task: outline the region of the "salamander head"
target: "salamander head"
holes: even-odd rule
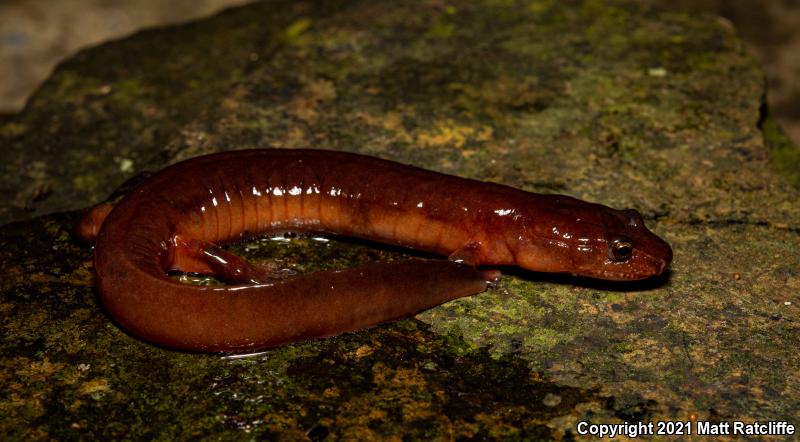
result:
[[[600,279],[624,281],[645,279],[662,274],[672,262],[672,251],[670,245],[647,229],[640,214],[633,209],[617,210],[603,206],[569,199],[577,203],[573,205],[553,207],[546,219],[536,223],[532,220],[519,232],[516,253],[517,264],[529,270],[564,273]]]

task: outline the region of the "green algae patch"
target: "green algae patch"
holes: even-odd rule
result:
[[[772,163],[779,173],[794,187],[800,189],[800,148],[792,143],[792,142],[779,126],[776,120],[768,117],[763,122],[761,126],[764,136],[764,142],[768,149]]]
[[[294,41],[307,30],[312,24],[312,20],[308,18],[300,18],[289,25],[285,28],[284,32],[284,36],[290,41]]]
[[[90,247],[69,239],[77,213],[39,217],[0,228],[0,329],[1,434],[38,439],[118,438],[187,439],[283,438],[292,440],[463,439],[572,440],[578,420],[606,423],[675,419],[800,421],[798,338],[800,315],[800,198],[792,175],[795,149],[763,113],[763,75],[731,28],[717,19],[648,9],[638,2],[598,0],[577,2],[493,0],[455,4],[350,0],[333,2],[268,2],[241,7],[200,23],[146,32],[83,52],[60,67],[21,113],[0,123],[2,222],[101,201],[126,179],[200,153],[256,147],[312,147],[365,153],[445,172],[546,193],[561,193],[643,213],[647,225],[673,245],[674,263],[664,278],[636,283],[608,283],[506,269],[499,287],[431,309],[412,318],[330,339],[296,344],[249,356],[184,354],[146,344],[126,334],[103,311],[94,290]],[[299,273],[423,255],[360,241],[292,235],[255,239],[228,247],[252,261]]]

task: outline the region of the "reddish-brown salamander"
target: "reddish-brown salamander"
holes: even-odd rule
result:
[[[329,151],[268,149],[226,152],[196,158],[170,166],[141,184],[114,207],[100,206],[85,216],[78,228],[80,236],[91,240],[96,234],[95,267],[100,296],[111,315],[130,333],[154,343],[194,351],[241,351],[270,347],[301,340],[330,336],[407,316],[449,300],[485,291],[488,282],[499,278],[499,272],[476,270],[475,265],[516,265],[533,271],[565,273],[609,280],[638,280],[661,274],[671,262],[671,246],[645,228],[642,217],[634,210],[617,210],[565,196],[535,194],[505,186],[450,176],[367,156]],[[215,244],[272,231],[314,231],[362,238],[447,255],[451,260],[414,259],[389,263],[376,263],[341,271],[326,271],[274,280],[265,267],[253,265]],[[169,270],[212,274],[230,285],[212,287],[185,285],[167,276]]]

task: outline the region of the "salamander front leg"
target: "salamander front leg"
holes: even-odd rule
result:
[[[470,241],[449,255],[448,260],[459,263],[461,263],[475,266],[481,263],[483,255],[482,244],[477,241]]]
[[[229,284],[260,284],[273,282],[292,276],[294,273],[278,270],[269,266],[252,264],[243,258],[211,242],[194,239],[185,239],[177,235],[173,241],[173,248],[171,268],[179,271],[206,274],[210,274],[222,281]]]
[[[477,266],[483,262],[483,255],[482,244],[478,241],[471,241],[449,255],[447,260],[454,262],[473,266]],[[496,287],[499,282],[501,275],[500,271],[496,270],[484,271],[484,273],[491,276],[486,281],[489,288]]]

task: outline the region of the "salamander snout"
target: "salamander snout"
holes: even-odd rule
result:
[[[581,222],[576,222],[571,225],[574,240],[561,242],[566,246],[562,251],[567,258],[560,261],[564,271],[577,275],[609,280],[626,281],[641,280],[660,275],[666,271],[672,260],[672,250],[668,243],[648,229],[640,213],[634,209],[617,210],[601,206],[593,206],[594,211],[587,210],[580,213]],[[567,225],[559,227],[559,232],[567,230]],[[550,260],[557,261],[554,257]]]
[[[636,240],[628,239],[613,239],[608,246],[608,260],[603,267],[605,272],[603,276],[607,279],[626,280],[644,279],[662,274],[669,266],[672,260],[672,251],[669,244],[642,226],[643,231]]]
[[[617,223],[607,223],[606,228],[609,234],[606,238],[607,251],[606,255],[607,259],[600,268],[601,277],[608,279],[630,280],[643,279],[662,274],[670,266],[672,259],[672,250],[668,243],[649,230],[645,225],[643,218],[638,211],[631,209],[615,211]]]

